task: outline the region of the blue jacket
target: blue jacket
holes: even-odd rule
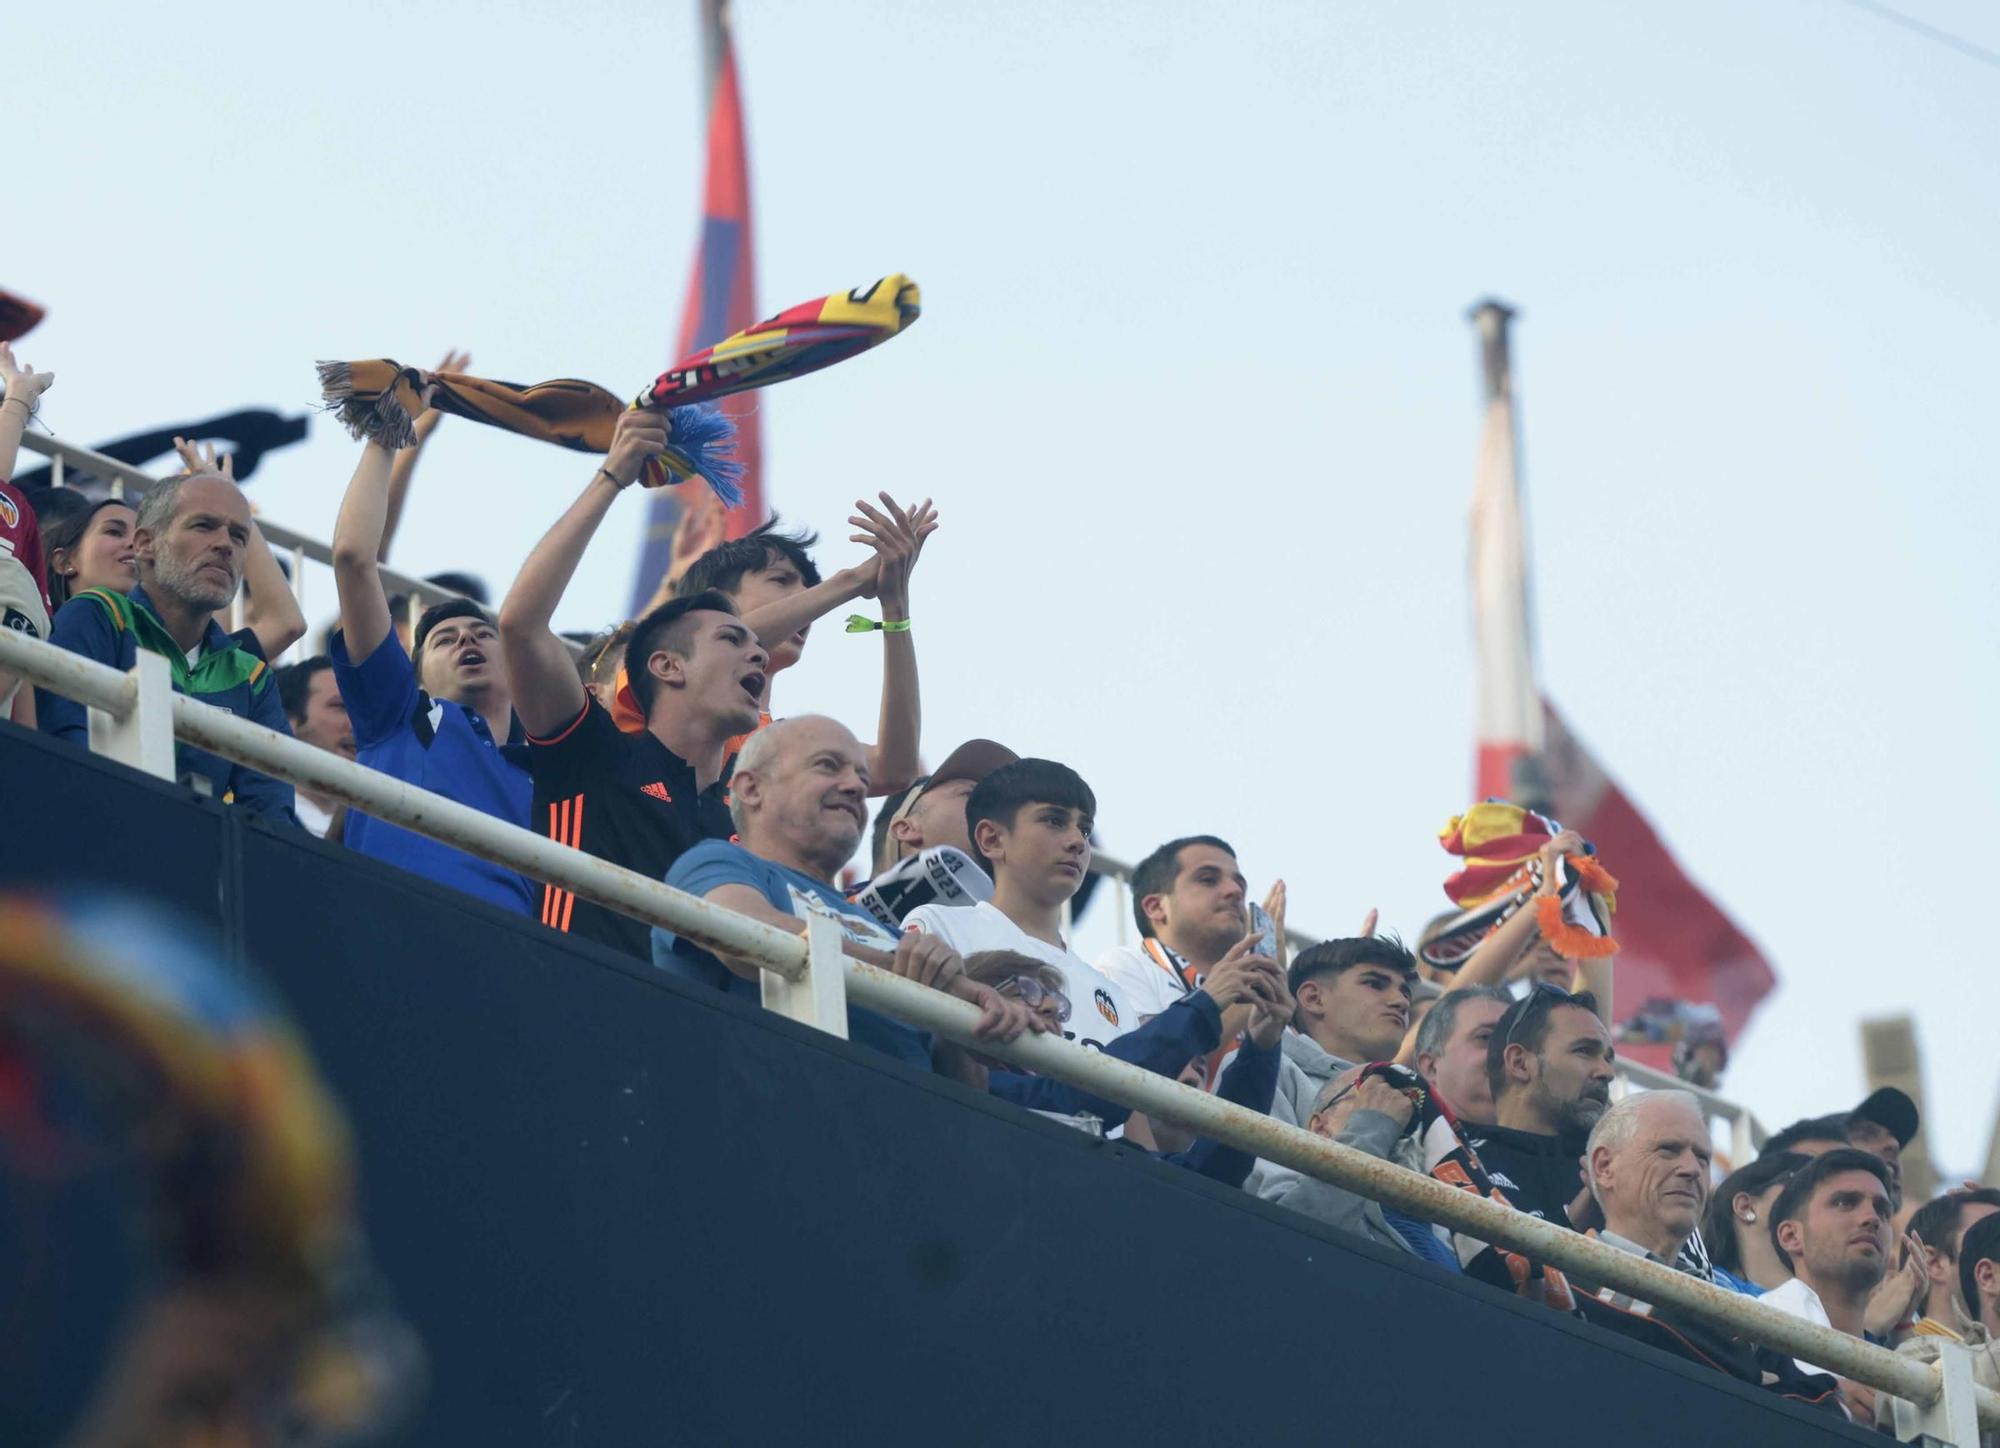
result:
[[[166,657],[172,671],[174,690],[290,736],[290,729],[271,670],[248,629],[231,635],[211,618],[204,636],[201,657],[191,666],[154,611],[142,588],[135,587],[128,596],[94,588],[75,595],[58,611],[51,626],[51,643],[122,671],[130,671],[141,647]],[[215,797],[296,825],[293,786],[182,742],[176,746],[176,772],[182,779],[193,774],[209,780]],[[88,711],[84,705],[44,690],[37,690],[37,717],[41,731],[88,747]]]
[[[1211,1052],[1219,1042],[1221,1013],[1212,998],[1200,991],[1189,994],[1137,1028],[1113,1039],[1104,1048],[1105,1054],[1168,1077],[1177,1076],[1193,1057]],[[1054,1079],[1026,1073],[993,1070],[989,1077],[989,1093],[1029,1109],[1068,1115],[1086,1113],[1098,1116],[1108,1131],[1122,1124],[1130,1114],[1130,1109]],[[1272,1079],[1275,1085],[1276,1065],[1272,1063]]]

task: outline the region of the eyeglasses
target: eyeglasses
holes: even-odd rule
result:
[[[998,982],[994,988],[999,994],[1014,994],[1030,1008],[1038,1007],[1045,1001],[1051,1003],[1062,1021],[1070,1020],[1072,1006],[1068,997],[1060,991],[1045,986],[1032,976],[1018,975]]]

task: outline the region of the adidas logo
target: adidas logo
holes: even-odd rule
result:
[[[641,791],[642,793],[662,801],[672,803],[672,797],[663,782],[655,781],[642,786]]]

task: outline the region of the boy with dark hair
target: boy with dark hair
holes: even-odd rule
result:
[[[328,657],[318,654],[299,663],[276,670],[278,694],[297,739],[352,761],[358,756],[352,726]],[[296,787],[295,811],[303,827],[318,838],[343,840],[346,806],[301,784]]]
[[[1063,911],[1087,873],[1096,800],[1077,772],[1051,760],[1024,758],[992,770],[974,786],[965,809],[972,844],[994,880],[992,898],[970,906],[923,905],[907,915],[905,930],[935,935],[963,957],[994,950],[1011,951],[1059,969],[1073,1008],[1064,1036],[1166,1075],[1176,1077],[1191,1059],[1214,1049],[1220,1041],[1223,1007],[1253,1004],[1249,1041],[1238,1060],[1261,1084],[1255,1089],[1236,1088],[1239,1104],[1266,1101],[1277,1070],[1276,1041],[1289,1000],[1275,964],[1242,950],[1221,961],[1201,987],[1146,1023],[1114,984],[1069,950],[1061,929]],[[993,1093],[1037,1109],[1123,1116],[1123,1111],[1041,1077],[995,1076]],[[1141,1144],[1151,1145],[1150,1132],[1142,1129]]]
[[[776,516],[749,534],[711,548],[692,563],[674,586],[677,597],[712,591],[724,595],[770,654],[771,677],[799,661],[813,622],[859,597],[879,600],[883,615],[879,623],[854,615],[848,631],[881,631],[885,646],[882,700],[875,744],[867,749],[871,795],[888,795],[907,786],[919,776],[920,696],[909,609],[909,577],[925,540],[938,524],[929,500],[906,510],[882,493],[880,509],[857,499],[853,541],[873,545],[871,559],[823,580],[808,550],[819,542],[812,531],[779,531]],[[768,683],[759,710],[759,727],[771,720]]]
[[[1282,1037],[1283,1061],[1271,1116],[1288,1125],[1305,1129],[1327,1084],[1349,1068],[1394,1059],[1406,1030],[1417,969],[1414,957],[1393,935],[1324,940],[1299,953],[1287,974],[1288,991],[1295,1003],[1291,1026]],[[1296,1171],[1268,1161],[1260,1161],[1250,1187],[1266,1200],[1282,1201],[1303,1180]]]
[[[407,651],[379,567],[393,510],[395,454],[372,439],[366,442],[340,506],[331,547],[341,617],[328,645],[332,674],[345,708],[359,763],[517,826],[528,826],[532,786],[514,722],[512,690],[495,623],[483,607],[468,597],[434,603],[416,620]],[[530,910],[537,887],[515,871],[358,811],[347,813],[342,841],[357,851],[524,916]]]
[[[728,838],[732,829],[723,795],[723,768],[729,739],[755,727],[767,676],[767,655],[724,597],[711,592],[673,600],[640,618],[626,646],[627,673],[646,727],[626,734],[586,691],[567,646],[551,627],[551,618],[590,540],[616,500],[668,441],[668,418],[639,408],[620,415],[609,456],[574,503],[530,553],[500,611],[500,637],[519,717],[529,741],[534,800],[531,818],[550,838],[660,880],[683,851],[705,838]],[[648,925],[547,886],[540,894],[542,923],[651,959]]]

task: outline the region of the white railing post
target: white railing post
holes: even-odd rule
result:
[[[132,709],[123,718],[93,706],[88,709],[88,731],[91,751],[169,781],[176,777],[172,678],[167,659],[142,648],[138,651],[131,674],[135,684]]]
[[[846,964],[843,951],[844,933],[839,917],[822,902],[795,889],[791,892],[794,909],[806,922],[807,950],[806,972],[795,981],[768,969],[761,971],[762,1003],[767,1010],[845,1039],[848,1035],[846,995]]]
[[[1899,1440],[1907,1443],[1922,1437],[1958,1448],[1978,1448],[1980,1440],[1971,1351],[1963,1344],[1943,1339],[1937,1367],[1942,1389],[1933,1403],[1920,1405],[1899,1397],[1894,1400],[1894,1426]]]

